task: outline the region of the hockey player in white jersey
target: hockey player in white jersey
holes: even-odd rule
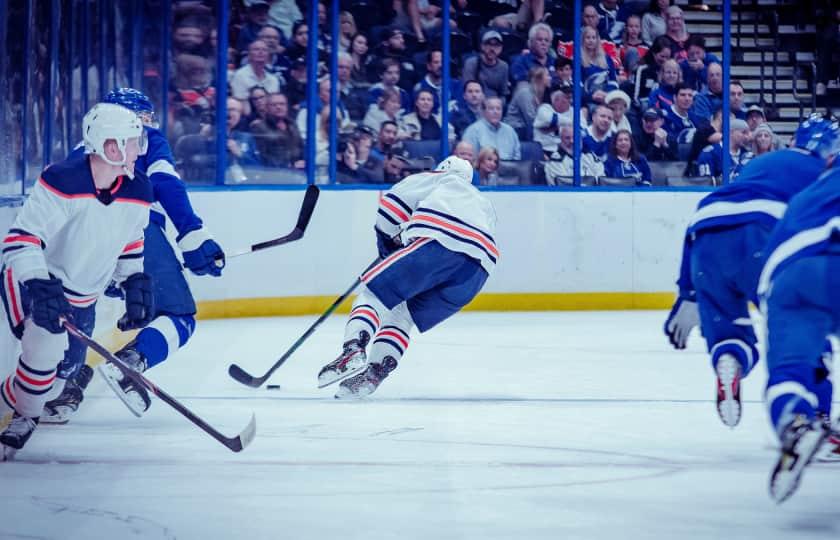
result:
[[[143,174],[135,174],[134,163],[147,147],[142,123],[135,113],[119,105],[97,104],[85,115],[82,125],[86,154],[50,166],[43,171],[3,242],[2,298],[11,329],[20,341],[22,351],[15,370],[0,386],[0,417],[12,412],[11,422],[0,435],[1,460],[11,459],[27,442],[37,425],[46,401],[61,392],[64,382],[56,377],[57,366],[69,355],[84,355],[84,348],[70,343],[62,321],[67,318],[88,334],[94,327],[96,301],[113,279],[123,289],[126,299],[125,326],[137,328],[148,323],[153,312],[151,279],[143,272],[144,229],[149,222],[149,210],[153,197],[151,184]]]
[[[323,387],[343,379],[335,398],[356,398],[371,394],[396,367],[407,349],[413,327],[425,332],[459,311],[476,296],[495,267],[499,254],[493,235],[495,230],[496,214],[490,202],[471,184],[474,169],[466,160],[452,156],[442,161],[434,171],[411,175],[381,196],[375,230],[381,260],[362,275],[362,290],[354,303],[346,328],[341,355],[318,373],[318,386]]]

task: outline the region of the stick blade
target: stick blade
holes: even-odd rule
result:
[[[243,370],[242,368],[235,364],[230,364],[228,371],[229,375],[235,380],[240,383],[253,388],[258,388],[265,381],[254,377]]]
[[[297,223],[295,228],[303,233],[307,227],[311,218],[318,200],[320,192],[319,188],[315,185],[309,185],[306,190],[304,198]]]
[[[254,439],[256,435],[256,419],[254,414],[252,413],[251,419],[244,429],[234,438],[229,446],[230,449],[235,452],[240,452],[249,445]]]

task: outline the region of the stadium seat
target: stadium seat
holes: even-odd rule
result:
[[[521,159],[527,161],[542,161],[544,157],[542,146],[540,143],[532,141],[525,141],[520,144],[521,150]]]
[[[565,186],[574,186],[574,178],[570,176],[568,177],[559,176],[554,178],[558,185]],[[591,176],[581,176],[581,186],[597,186],[597,177]]]
[[[430,157],[437,161],[440,153],[440,141],[436,140],[407,140],[403,142],[404,151],[405,150],[409,159],[420,159]]]
[[[685,167],[685,163],[681,161],[649,161],[649,165],[651,170],[652,175],[653,185],[667,185],[667,178],[672,177],[678,177],[683,175]]]
[[[605,177],[599,177],[598,181],[598,185],[604,187],[636,187],[636,180],[633,178],[627,178],[609,177],[603,176]]]
[[[668,186],[715,186],[715,179],[709,176],[695,177],[688,177],[681,175],[667,178],[666,181]]]
[[[532,185],[533,181],[535,168],[532,161],[518,160],[503,160],[499,162],[498,175],[499,176],[498,185]]]

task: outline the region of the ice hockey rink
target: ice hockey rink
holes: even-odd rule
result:
[[[474,539],[840,539],[840,513],[837,502],[840,464],[816,464],[807,471],[799,492],[779,507],[767,495],[768,476],[777,452],[760,399],[766,371],[761,365],[746,383],[744,419],[735,431],[722,426],[713,408],[713,379],[700,338],[694,335],[688,351],[673,352],[660,330],[665,312],[634,312],[462,313],[413,341],[402,364],[373,396],[361,402],[337,402],[331,388],[315,389],[315,373],[338,352],[344,316],[334,315],[271,379],[281,390],[249,389],[227,377],[227,365],[234,361],[257,374],[264,372],[308,326],[315,317],[203,321],[188,349],[147,375],[223,432],[234,434],[256,412],[258,428],[256,440],[240,454],[231,453],[159,401],[142,420],[133,417],[98,378],[92,383],[82,410],[69,426],[39,428],[16,462],[0,464],[0,538],[41,539],[321,539],[325,538]]]

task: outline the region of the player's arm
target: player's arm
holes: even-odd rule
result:
[[[691,277],[690,267],[691,253],[691,239],[687,233],[684,242],[679,276],[677,283],[679,290],[678,296],[665,322],[664,331],[672,345],[677,349],[684,349],[689,335],[692,329],[699,324],[699,312],[696,301],[696,294]]]
[[[408,221],[421,200],[427,196],[438,184],[427,172],[405,178],[380,196],[375,229],[377,240],[377,245],[380,257],[384,257],[403,246],[399,236],[403,227]]]

